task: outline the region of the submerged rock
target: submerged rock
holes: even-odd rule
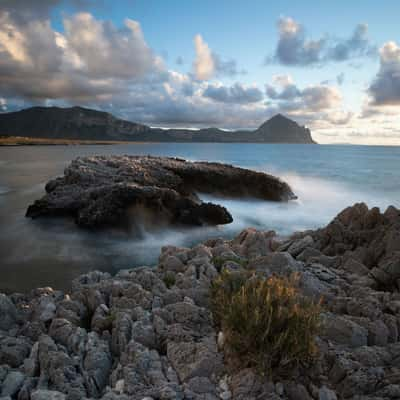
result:
[[[158,225],[163,222],[167,224],[173,223],[189,225],[211,225],[226,224],[232,222],[231,214],[222,206],[208,202],[202,202],[196,193],[235,198],[251,197],[265,200],[286,201],[296,198],[289,186],[284,182],[270,175],[224,164],[204,162],[191,162],[180,159],[145,156],[112,156],[106,157],[96,156],[76,159],[65,169],[64,176],[48,182],[46,186],[46,195],[29,206],[26,213],[26,217],[55,216],[64,215],[73,216],[79,226],[86,227],[110,226],[128,222],[135,223],[149,222]]]

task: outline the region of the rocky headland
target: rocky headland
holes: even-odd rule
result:
[[[271,231],[263,232],[248,228],[232,240],[214,239],[191,248],[163,247],[157,266],[122,270],[114,276],[94,271],[73,280],[71,292],[66,293],[48,288],[40,288],[25,294],[0,295],[0,398],[26,400],[100,399],[109,400],[191,399],[196,400],[260,399],[317,400],[354,399],[383,400],[400,399],[400,210],[390,206],[383,214],[376,208],[369,209],[365,204],[357,204],[344,210],[325,228],[295,234],[284,240]],[[287,374],[270,376],[244,365],[234,368],[230,365],[222,334],[216,329],[210,307],[210,289],[212,282],[225,270],[233,272],[251,271],[261,277],[298,273],[299,287],[304,296],[322,300],[321,329],[315,340],[318,354],[310,365],[304,366],[300,364]]]
[[[43,198],[34,202],[28,209],[26,215],[33,218],[44,216],[72,216],[79,226],[89,228],[119,225],[130,221],[134,224],[138,219],[156,220],[157,224],[212,225],[226,224],[232,222],[232,216],[226,208],[210,202],[202,202],[197,193],[234,198],[254,198],[275,201],[286,201],[296,198],[291,189],[287,184],[274,176],[224,164],[205,162],[191,162],[175,158],[144,156],[95,156],[75,159],[64,171],[64,176],[48,182],[45,188],[47,193]]]
[[[0,113],[0,136],[17,138],[22,136],[27,138],[107,141],[154,142],[184,142],[261,143],[286,143],[315,144],[309,129],[282,115],[278,114],[266,121],[255,130],[247,130],[229,131],[213,127],[200,129],[173,128],[169,129],[154,128],[149,126],[118,118],[107,112],[75,106],[70,108],[50,107],[33,107],[14,112]]]

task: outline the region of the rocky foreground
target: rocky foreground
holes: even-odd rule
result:
[[[213,225],[232,223],[232,217],[226,208],[216,204],[202,202],[196,193],[235,198],[249,197],[259,199],[277,201],[286,201],[296,198],[291,189],[286,183],[271,175],[219,163],[199,162],[191,162],[175,158],[144,156],[95,156],[84,158],[77,158],[64,170],[64,176],[48,182],[46,186],[46,195],[29,206],[26,215],[33,218],[44,216],[72,216],[79,226],[89,228],[113,226],[150,218],[158,224]]]
[[[290,239],[283,241],[272,232],[262,232],[249,228],[231,241],[214,239],[190,249],[170,246],[163,248],[157,266],[123,270],[113,277],[106,273],[92,272],[74,280],[69,294],[47,288],[37,289],[28,294],[0,295],[0,399],[47,400],[98,398],[110,400],[141,399],[194,399],[198,400],[231,399],[309,400],[362,399],[400,399],[400,210],[390,206],[383,214],[376,208],[369,209],[363,204],[357,204],[341,212],[325,229],[294,234]],[[301,290],[308,296],[323,298],[322,331],[317,340],[318,358],[307,369],[300,366],[289,376],[277,376],[272,379],[248,368],[232,369],[224,357],[223,338],[215,331],[209,307],[209,290],[211,282],[223,268],[230,270],[248,269],[262,275],[299,273]]]

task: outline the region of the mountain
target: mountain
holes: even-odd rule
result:
[[[19,111],[0,114],[0,137],[20,136],[34,138],[83,140],[143,141],[160,142],[244,142],[267,143],[300,143],[311,144],[315,143],[311,136],[310,130],[299,125],[294,121],[279,114],[271,118],[254,131],[226,131],[216,128],[211,128],[195,130],[185,129],[170,129],[152,128],[148,126],[116,118],[110,113],[79,107],[64,108],[54,107],[33,107]]]
[[[66,108],[52,107],[33,107],[16,112],[6,113],[0,114],[0,135],[5,136],[24,136],[36,138],[95,140],[131,140],[135,135],[150,131],[150,127],[119,119],[108,113],[79,107]]]
[[[297,124],[296,122],[280,114],[279,113],[261,125],[255,132],[255,134],[261,136],[265,142],[272,143],[313,143],[310,130]]]

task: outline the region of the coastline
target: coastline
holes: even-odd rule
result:
[[[132,141],[92,140],[70,139],[55,139],[43,138],[21,137],[0,137],[0,147],[13,146],[37,146],[41,145],[45,146],[62,145],[115,145],[138,144],[152,144],[171,143],[194,144],[198,143],[201,144],[255,144],[300,145],[318,145],[318,143],[302,143],[280,142],[273,142],[229,141],[196,141],[174,140],[168,140],[162,141],[158,140],[150,141]]]
[[[29,137],[0,137],[0,146],[31,146],[44,145],[48,146],[61,145],[103,145],[124,144],[128,144],[133,142],[117,141],[86,140],[62,139],[31,138]],[[136,143],[141,143],[140,141]]]
[[[30,395],[33,399],[69,399],[100,398],[109,400],[144,399],[244,399],[255,398],[282,399],[393,398],[400,390],[396,376],[400,373],[400,366],[395,361],[400,355],[399,338],[400,316],[399,271],[394,267],[399,261],[400,210],[390,207],[383,213],[362,203],[343,210],[326,228],[297,233],[284,242],[271,231],[263,232],[248,227],[233,240],[213,239],[191,248],[163,247],[158,265],[119,271],[116,275],[94,271],[76,278],[69,293],[46,288],[37,289],[25,294],[0,295],[1,320],[0,325],[0,385],[4,396]],[[232,368],[219,331],[215,329],[209,303],[210,286],[224,269],[233,273],[246,270],[263,277],[296,273],[300,276],[299,287],[304,295],[316,299],[323,298],[322,329],[316,340],[319,356],[306,368],[300,365],[288,376],[267,376],[245,366]]]

